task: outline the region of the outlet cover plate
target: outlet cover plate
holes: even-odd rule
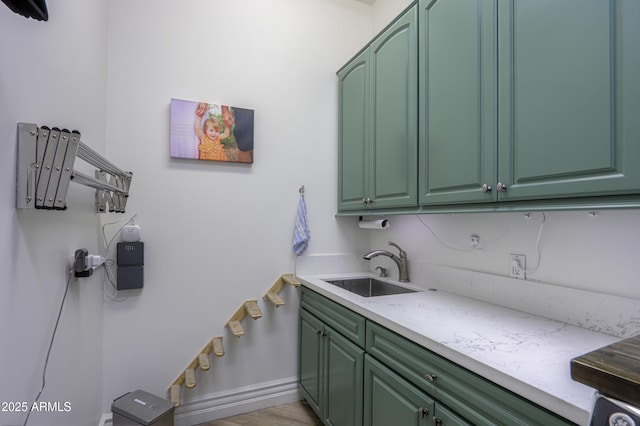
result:
[[[510,271],[510,276],[515,278],[522,279],[526,279],[526,255],[510,254],[510,266],[509,264]]]

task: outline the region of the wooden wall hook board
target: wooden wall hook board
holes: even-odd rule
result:
[[[181,402],[180,391],[181,393],[181,386],[178,384],[174,384],[170,386],[169,394],[170,392],[170,402],[176,407],[180,406]]]
[[[195,373],[195,369],[193,368],[187,368],[185,371],[185,385],[188,389],[193,388],[196,386]]]
[[[212,339],[213,351],[213,352],[217,357],[221,357],[225,354],[224,350],[223,343],[222,344],[223,337],[221,336],[217,336]]]
[[[269,300],[277,309],[277,307],[285,305],[285,303],[279,293],[285,285],[285,284],[289,284],[295,287],[300,287],[300,282],[295,278],[293,274],[282,274],[278,279],[269,289],[263,296],[263,300]]]

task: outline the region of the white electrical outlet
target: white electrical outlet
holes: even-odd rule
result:
[[[469,237],[469,243],[472,248],[477,248],[479,244],[479,239],[480,237],[476,234],[474,234]]]
[[[515,278],[522,279],[526,279],[526,255],[510,254],[510,276]]]

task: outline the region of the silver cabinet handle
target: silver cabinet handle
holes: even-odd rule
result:
[[[488,193],[491,192],[492,188],[490,185],[484,184],[483,183],[482,190],[484,193]]]
[[[423,378],[429,382],[435,382],[437,378],[437,375],[433,374],[426,374]]]
[[[500,182],[497,185],[497,191],[500,192],[506,192],[507,190],[507,185],[504,184]]]
[[[420,419],[423,419],[429,415],[429,410],[421,407],[418,411]]]

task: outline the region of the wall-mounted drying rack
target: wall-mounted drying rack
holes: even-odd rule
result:
[[[61,130],[55,127],[51,128],[44,126],[40,127],[32,123],[18,123],[18,151],[16,193],[16,209],[42,209],[63,210],[67,208],[66,198],[69,182],[75,182],[95,189],[95,213],[112,212],[124,212],[133,173],[124,171],[107,160],[80,140],[81,134],[76,131]],[[94,178],[73,169],[74,165],[76,156],[97,168]]]

